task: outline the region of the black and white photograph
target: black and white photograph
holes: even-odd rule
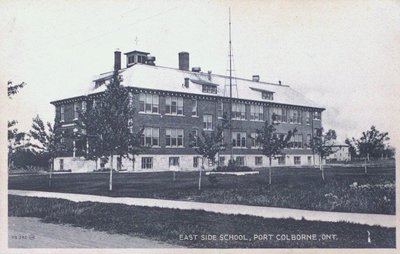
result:
[[[197,0],[98,0],[69,1],[65,0],[2,0],[0,4],[0,80],[2,85],[1,114],[4,130],[1,140],[0,252],[10,253],[65,250],[72,253],[85,250],[139,253],[146,250],[165,253],[194,251],[219,253],[263,251],[313,251],[318,254],[331,249],[343,253],[348,249],[381,253],[395,253],[397,241],[396,182],[396,158],[399,143],[400,47],[400,1],[323,0],[255,0],[251,1]]]

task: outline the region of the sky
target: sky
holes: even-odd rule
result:
[[[8,80],[28,83],[17,96],[10,99],[6,98],[1,110],[2,115],[19,121],[20,130],[29,130],[33,118],[38,114],[47,121],[54,121],[54,108],[49,101],[64,98],[90,86],[93,76],[113,69],[113,53],[117,48],[124,52],[139,50],[149,52],[156,57],[156,65],[178,68],[178,51],[190,52],[190,67],[197,66],[217,74],[227,74],[228,62],[228,15],[230,6],[232,19],[232,36],[235,76],[249,78],[255,74],[260,75],[261,80],[275,83],[279,80],[326,108],[323,114],[323,125],[325,129],[335,129],[341,141],[348,137],[358,137],[373,124],[381,131],[388,131],[393,143],[399,144],[398,126],[400,112],[398,99],[400,92],[400,1],[394,1],[233,1],[107,1],[101,0],[63,1],[42,1],[2,0],[0,5],[0,82],[5,86]]]

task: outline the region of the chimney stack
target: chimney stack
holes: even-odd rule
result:
[[[189,71],[189,53],[187,52],[180,52],[178,53],[179,61],[179,69],[182,70]]]
[[[114,53],[114,70],[116,71],[121,69],[121,52],[117,49]]]
[[[253,75],[252,77],[252,81],[257,82],[261,81],[260,80],[260,76],[258,75]]]

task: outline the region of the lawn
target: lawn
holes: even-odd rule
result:
[[[201,211],[189,211],[174,209],[139,207],[117,204],[109,204],[90,202],[77,203],[70,201],[59,199],[24,197],[9,195],[8,215],[19,217],[37,217],[48,223],[69,224],[95,230],[138,236],[194,248],[395,248],[395,228],[385,228],[377,226],[370,226],[341,222],[335,223],[329,222],[299,221],[291,219],[268,219],[251,216],[237,215],[225,215]],[[371,242],[368,243],[368,231],[370,232]]]
[[[326,180],[322,181],[319,169],[311,168],[277,168],[273,170],[272,185],[267,184],[268,175],[266,170],[261,170],[259,175],[235,176],[217,176],[218,183],[213,185],[204,176],[202,192],[197,190],[198,172],[177,172],[175,183],[171,172],[147,173],[116,173],[113,177],[113,192],[108,192],[108,173],[60,174],[53,175],[52,188],[48,189],[48,176],[44,175],[16,176],[9,176],[9,189],[35,190],[115,196],[157,198],[163,199],[188,200],[207,202],[251,205],[305,209],[315,210],[370,213],[395,214],[395,168],[389,166],[370,168],[365,176],[363,168],[348,167],[344,168],[338,167],[331,167],[326,169]]]

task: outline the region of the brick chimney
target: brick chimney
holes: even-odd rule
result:
[[[114,70],[120,70],[121,68],[121,52],[117,49],[114,53]]]
[[[179,61],[179,69],[182,70],[189,71],[189,53],[187,52],[180,52],[178,53]]]

